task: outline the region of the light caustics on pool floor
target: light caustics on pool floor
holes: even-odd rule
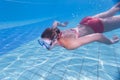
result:
[[[1,37],[2,42],[0,48],[1,48],[0,53],[1,53],[0,60],[0,80],[120,80],[120,52],[120,48],[119,50],[120,43],[114,44],[116,45],[111,45],[109,46],[97,43],[92,43],[75,50],[65,50],[64,48],[58,47],[57,47],[50,51],[48,51],[44,49],[38,44],[37,40],[39,36],[42,29],[39,25],[43,26],[44,25],[51,22],[51,20],[47,20],[45,21],[36,23],[23,26],[13,27],[11,31],[11,28],[7,29],[1,29],[0,35],[5,34],[5,35]],[[119,34],[119,30],[117,31],[112,31],[116,34]]]

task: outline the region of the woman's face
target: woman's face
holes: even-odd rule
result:
[[[48,38],[42,38],[43,41],[50,45],[52,41],[53,40],[51,40]]]
[[[53,40],[48,39],[50,38],[43,38],[43,41],[51,46],[57,44],[57,39]]]

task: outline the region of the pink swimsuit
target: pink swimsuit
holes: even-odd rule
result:
[[[88,27],[92,28],[93,29],[95,33],[102,33],[104,31],[104,27],[100,19],[98,18],[86,17],[83,19],[82,20],[80,23],[80,24],[85,25]]]

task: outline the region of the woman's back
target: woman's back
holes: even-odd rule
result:
[[[80,25],[75,28],[73,28],[62,31],[62,37],[69,38],[78,38],[89,34],[93,33],[93,30],[88,27],[81,25]]]

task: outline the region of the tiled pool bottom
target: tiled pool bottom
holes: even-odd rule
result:
[[[43,48],[39,45],[37,41],[40,34],[43,30],[42,28],[49,25],[52,21],[48,20],[49,21],[45,21],[33,24],[22,26],[14,27],[9,29],[9,28],[4,30],[0,30],[0,39],[2,40],[0,43],[2,43],[0,46],[0,80],[120,80],[120,42],[116,44],[112,45],[106,45],[98,43],[92,43],[81,47],[75,50],[67,50],[63,48],[59,47],[54,48],[53,50],[49,51]],[[115,34],[115,35],[119,35],[119,33],[120,29],[104,34],[110,38]],[[74,19],[76,20],[71,21],[71,25],[69,26],[73,26],[78,20]]]
[[[28,43],[24,44],[17,48],[5,54],[0,56],[0,80],[120,80],[120,47],[119,49],[120,43],[118,43],[114,45],[109,45],[111,46],[101,44],[99,43],[94,43],[78,48],[80,49],[72,50],[65,50],[64,48],[58,47],[57,47],[50,51],[48,51],[40,47],[37,41],[37,39],[33,40]]]

